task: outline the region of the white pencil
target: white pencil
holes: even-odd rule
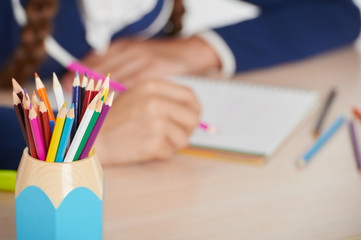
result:
[[[91,119],[96,107],[96,104],[99,98],[99,97],[103,94],[99,93],[94,98],[87,108],[77,130],[71,143],[68,151],[64,160],[64,162],[72,162],[83,137]]]
[[[62,87],[55,73],[53,73],[53,88],[56,100],[57,107],[59,112],[65,102]]]

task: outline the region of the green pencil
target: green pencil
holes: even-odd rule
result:
[[[103,101],[99,101],[96,106],[96,109],[93,114],[87,127],[83,137],[78,148],[73,161],[79,160],[78,159],[80,155],[89,137],[100,114],[103,105]]]

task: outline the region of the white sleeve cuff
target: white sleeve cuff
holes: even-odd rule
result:
[[[222,73],[226,76],[231,76],[235,74],[236,68],[236,63],[235,58],[231,50],[224,40],[217,33],[213,31],[208,31],[204,32],[198,33],[196,35],[208,43],[215,51],[219,57],[221,62]]]

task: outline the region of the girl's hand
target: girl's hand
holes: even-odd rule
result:
[[[96,142],[95,150],[102,156],[102,162],[107,165],[141,162],[159,159],[168,159],[175,155],[182,148],[187,146],[189,137],[194,129],[199,124],[200,118],[200,106],[195,96],[190,89],[170,82],[156,80],[158,81],[143,81],[135,85],[126,92],[120,94],[114,102],[112,107]]]

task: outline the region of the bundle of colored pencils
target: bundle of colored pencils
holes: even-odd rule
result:
[[[108,97],[109,89],[109,75],[103,80],[99,80],[94,88],[94,79],[88,79],[85,73],[81,82],[77,71],[73,82],[72,103],[71,108],[67,111],[62,88],[55,73],[53,75],[53,88],[55,95],[58,113],[55,119],[47,94],[45,87],[38,75],[35,72],[35,78],[36,88],[38,96],[34,90],[31,98],[26,90],[21,87],[15,79],[12,79],[13,89],[13,103],[23,136],[31,156],[37,159],[49,162],[70,162],[86,158],[91,154],[93,146],[114,99],[114,91]]]

